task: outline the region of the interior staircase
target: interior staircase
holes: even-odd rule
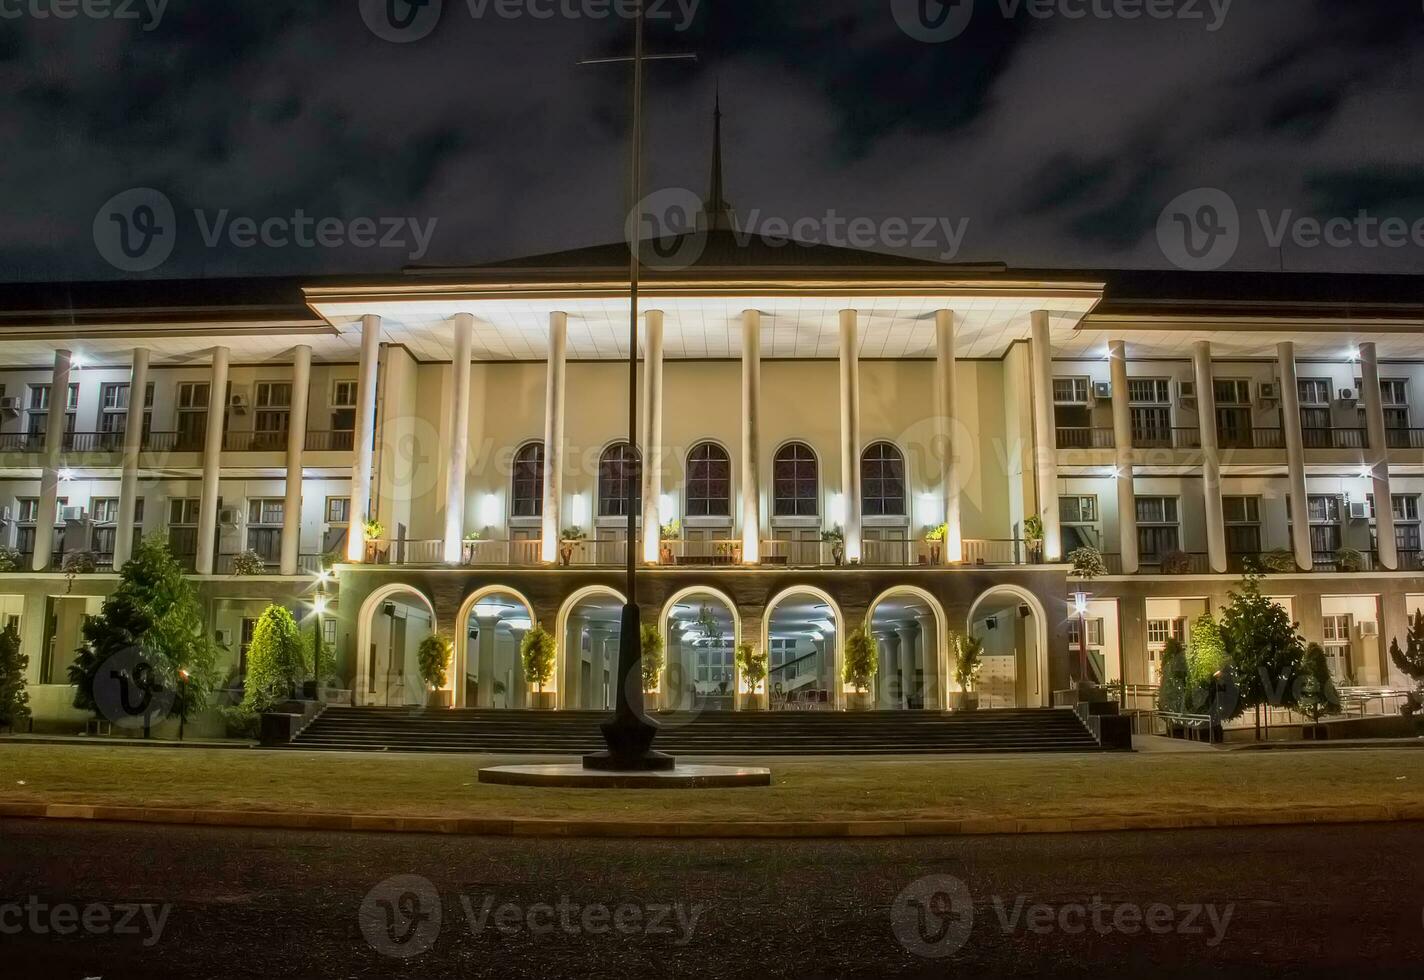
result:
[[[948,713],[913,711],[877,712],[707,712],[697,715],[661,715],[657,748],[678,756],[868,755],[922,755],[960,753],[1080,752],[1101,750],[1098,740],[1072,709],[1023,709]],[[331,706],[299,734],[290,747],[307,750],[498,753],[502,754],[578,755],[603,748],[598,726],[609,713],[462,709],[356,708]]]

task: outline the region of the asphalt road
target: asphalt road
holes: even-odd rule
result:
[[[0,978],[361,977],[778,977],[1123,976],[1420,976],[1424,957],[1424,825],[1410,825],[848,842],[563,841],[264,831],[0,821]]]

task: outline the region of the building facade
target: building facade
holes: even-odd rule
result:
[[[638,431],[628,439],[626,246],[607,246],[478,269],[425,270],[376,281],[152,283],[8,290],[0,339],[0,501],[9,572],[0,576],[0,611],[20,627],[38,726],[73,725],[66,675],[84,616],[95,613],[139,535],[162,535],[199,582],[229,687],[239,685],[252,624],[269,601],[286,602],[338,651],[336,687],[359,705],[426,704],[414,652],[431,631],[455,642],[449,703],[485,707],[602,708],[610,703],[632,490],[642,613],[668,645],[655,703],[668,708],[845,708],[851,698],[840,675],[847,632],[868,626],[881,658],[872,696],[882,709],[945,710],[954,706],[951,638],[968,633],[986,641],[981,707],[1048,706],[1078,679],[1150,688],[1165,641],[1222,604],[1246,567],[1268,569],[1263,586],[1327,652],[1342,684],[1396,684],[1386,647],[1424,602],[1419,502],[1424,495],[1424,316],[1417,284],[1392,279],[1104,274],[943,265],[762,239],[711,222],[651,257],[638,333]],[[556,635],[556,676],[539,691],[523,680],[517,644],[536,623]],[[736,674],[734,651],[742,643],[767,651],[771,682],[753,693]],[[1101,552],[1108,573],[1084,581],[1069,556],[1083,547]]]

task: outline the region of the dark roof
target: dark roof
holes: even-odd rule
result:
[[[1218,316],[1378,317],[1424,319],[1424,276],[1356,274],[1318,274],[1263,272],[1193,272],[1121,270],[1089,273],[1107,284],[1103,299],[1091,316]]]

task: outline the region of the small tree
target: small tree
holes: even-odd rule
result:
[[[735,662],[740,675],[746,682],[750,691],[756,692],[760,684],[767,676],[767,659],[765,653],[758,650],[750,644],[739,644],[735,652]]]
[[[664,663],[664,642],[659,628],[653,624],[643,623],[640,629],[641,663],[642,684],[645,692],[650,691],[657,687]]]
[[[1072,566],[1072,574],[1085,581],[1090,581],[1095,578],[1108,574],[1108,569],[1102,553],[1096,548],[1089,546],[1085,546],[1076,549],[1068,555],[1068,560]]]
[[[1307,646],[1303,663],[1301,688],[1298,700],[1300,709],[1311,717],[1314,723],[1318,723],[1322,715],[1334,715],[1341,711],[1341,699],[1330,672],[1324,649],[1317,643],[1312,642]]]
[[[1296,707],[1299,687],[1298,681],[1305,655],[1305,641],[1283,608],[1261,594],[1258,577],[1248,573],[1240,590],[1230,592],[1230,601],[1223,611],[1221,633],[1238,695],[1235,704],[1223,705],[1225,718],[1239,717],[1249,707],[1255,707],[1256,737],[1261,738],[1261,706]]]
[[[847,637],[845,647],[845,662],[843,668],[843,679],[859,693],[867,692],[878,669],[878,653],[874,642],[866,629],[861,628],[851,631]]]
[[[449,640],[438,634],[432,633],[423,640],[417,649],[417,663],[421,676],[430,691],[442,690],[448,682],[448,676],[452,655],[452,648]]]
[[[542,694],[544,685],[548,683],[552,676],[556,660],[556,644],[553,636],[542,627],[536,626],[526,632],[521,640],[520,653],[525,679],[533,683],[537,692]]]
[[[1158,700],[1160,710],[1173,713],[1183,713],[1187,710],[1190,672],[1186,653],[1180,640],[1173,636],[1167,640],[1162,656],[1160,672],[1161,678]]]
[[[0,635],[0,729],[16,729],[30,717],[29,698],[26,688],[26,673],[29,657],[22,652],[20,637],[14,625],[7,625]]]
[[[234,556],[232,566],[232,573],[237,576],[260,576],[266,574],[266,562],[256,550],[248,549]]]
[[[321,621],[318,617],[309,636],[304,645],[304,665],[308,673],[316,681],[319,690],[321,684],[335,675],[336,663],[335,650],[326,646],[321,625]]]
[[[978,678],[983,668],[983,640],[972,635],[954,636],[952,647],[954,649],[955,665],[954,669],[956,682],[964,692],[973,692],[977,686]]]
[[[1417,688],[1424,689],[1424,610],[1420,610],[1410,619],[1405,648],[1401,650],[1397,636],[1391,641],[1390,651],[1391,658],[1396,668],[1415,682]]]
[[[306,645],[296,622],[288,608],[273,604],[263,611],[254,628],[252,641],[248,649],[246,673],[244,677],[244,695],[241,705],[242,712],[249,716],[260,715],[292,697],[294,690],[306,673]]]

